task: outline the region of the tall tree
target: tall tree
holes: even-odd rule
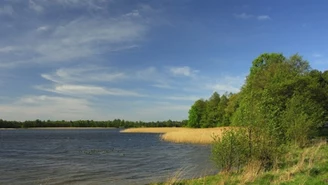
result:
[[[224,117],[226,116],[225,111],[226,108],[228,104],[228,98],[224,93],[221,97],[221,99],[218,105],[217,106],[218,117],[217,126],[225,126],[228,118]]]
[[[220,95],[216,92],[214,92],[209,99],[207,105],[206,112],[207,116],[206,117],[206,121],[203,121],[203,123],[202,127],[212,127],[216,126],[217,123],[219,118],[218,105],[220,101]]]
[[[199,128],[201,127],[201,120],[204,116],[206,112],[206,103],[203,99],[199,99],[194,103],[189,111],[188,123],[187,125],[188,127]]]

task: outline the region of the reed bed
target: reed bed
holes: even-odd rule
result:
[[[123,130],[120,132],[127,133],[158,133],[163,134],[160,136],[162,140],[170,142],[179,143],[183,143],[204,144],[209,144],[213,141],[215,136],[221,137],[222,136],[224,132],[235,128],[233,127],[228,127],[206,128],[189,128],[169,127],[160,127],[156,128],[131,128]]]
[[[193,129],[188,129],[171,132],[168,132],[161,135],[161,140],[162,138],[165,142],[166,141],[177,143],[184,143],[203,144],[209,144],[213,142],[215,136],[221,137],[225,131],[227,131],[233,129],[232,127],[220,127],[218,128],[213,128]]]
[[[171,127],[147,127],[143,128],[131,128],[120,131],[123,133],[165,133],[178,131],[185,130],[190,130],[190,128]]]

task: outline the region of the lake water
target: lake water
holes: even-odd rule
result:
[[[161,141],[158,134],[120,133],[118,129],[109,129],[85,130],[73,129],[71,130],[0,130],[0,184],[23,184],[71,184],[75,185],[94,184],[113,184],[117,185],[130,184],[146,184],[152,182],[159,182],[167,180],[174,175],[179,174],[180,178],[190,178],[213,174],[217,172],[209,158],[210,152],[209,146],[185,144],[177,144]]]

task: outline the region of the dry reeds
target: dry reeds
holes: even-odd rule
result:
[[[228,127],[206,128],[202,128],[196,129],[190,128],[168,127],[160,127],[156,128],[132,128],[126,129],[120,132],[127,133],[161,133],[162,135],[160,136],[162,140],[170,142],[179,143],[183,143],[204,144],[209,144],[214,141],[213,137],[216,136],[221,137],[223,134],[223,132],[236,128],[234,127]]]
[[[251,161],[245,166],[244,171],[241,175],[241,184],[245,184],[249,182],[253,182],[261,172],[263,170],[261,165],[261,161]]]
[[[184,130],[188,129],[189,131],[189,128],[171,127],[145,127],[141,128],[131,128],[120,131],[123,133],[164,133],[177,131]]]
[[[213,142],[215,136],[221,137],[223,134],[223,132],[231,129],[231,127],[222,127],[218,128],[214,128],[198,129],[189,129],[172,132],[168,132],[160,136],[165,141],[167,141],[177,143],[185,143],[204,144],[209,144]]]

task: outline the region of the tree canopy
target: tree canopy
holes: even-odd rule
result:
[[[244,84],[238,93],[220,95],[216,92],[207,100],[197,100],[191,108],[189,114],[188,127],[209,127],[233,125],[234,126],[242,126],[260,128],[265,131],[269,138],[272,137],[274,141],[277,145],[288,141],[297,140],[294,133],[298,132],[300,133],[304,132],[303,136],[307,138],[312,137],[317,129],[325,123],[328,119],[328,71],[322,72],[311,68],[308,61],[304,60],[301,56],[297,54],[287,57],[280,53],[265,53],[254,59],[248,75]],[[304,129],[302,131],[296,129]]]

